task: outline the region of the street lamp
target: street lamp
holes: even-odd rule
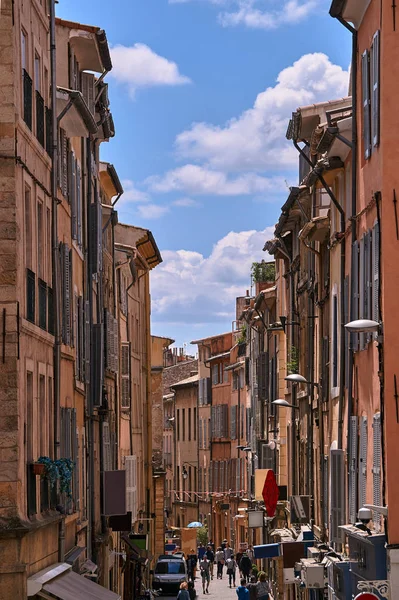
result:
[[[294,409],[299,410],[299,407],[289,403],[284,399],[277,399],[271,402],[273,404],[277,406],[290,408]]]
[[[378,332],[380,328],[380,324],[377,321],[365,319],[358,319],[360,320],[355,320],[348,323],[344,325],[345,329],[352,333],[367,333]]]
[[[316,382],[307,381],[305,377],[301,375],[296,373],[297,374],[291,374],[286,376],[284,379],[294,384],[298,384],[303,383],[303,384],[312,385],[319,388],[319,384]]]

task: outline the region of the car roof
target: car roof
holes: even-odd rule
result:
[[[168,562],[166,561],[184,561],[183,557],[182,556],[172,555],[160,555],[158,559],[158,563],[160,561]]]

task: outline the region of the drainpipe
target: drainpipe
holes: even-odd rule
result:
[[[52,160],[51,175],[52,219],[52,281],[54,305],[54,338],[53,361],[53,376],[54,434],[54,459],[60,459],[60,375],[61,353],[60,293],[59,286],[60,277],[59,272],[58,225],[58,201],[57,197],[58,161],[58,128],[56,102],[56,44],[55,21],[55,0],[50,0],[50,13],[50,83],[52,126],[51,160]],[[58,560],[64,563],[65,555],[65,520],[62,516],[59,526]]]
[[[340,232],[338,238],[341,245],[340,270],[340,310],[341,328],[340,343],[340,364],[339,368],[340,372],[339,385],[338,425],[338,449],[342,449],[343,429],[343,415],[345,375],[345,339],[346,333],[344,325],[344,311],[345,307],[344,302],[344,298],[345,262],[345,234],[346,222],[344,209],[341,206],[322,175],[314,171],[322,185],[340,214]],[[294,146],[310,166],[313,168],[315,167],[311,161],[299,146],[297,142],[293,140]]]

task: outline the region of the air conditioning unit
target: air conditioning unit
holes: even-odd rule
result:
[[[302,561],[302,569],[301,573],[302,579],[305,582],[306,588],[319,589],[324,589],[325,581],[325,574],[324,565],[322,565],[312,561],[312,559],[305,559]]]
[[[320,556],[320,550],[316,547],[312,546],[307,548],[307,558],[313,559],[317,561],[319,560]]]

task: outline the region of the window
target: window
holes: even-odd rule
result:
[[[226,364],[223,364],[223,381],[224,383],[228,383],[229,381],[229,372],[225,370],[226,365],[227,367],[227,362]]]
[[[194,417],[193,430],[194,437],[194,441],[196,441],[197,437],[197,409],[195,406],[193,412]]]
[[[39,375],[39,400],[40,420],[42,424],[45,424],[45,426],[40,428],[40,456],[48,456],[48,433],[46,429],[49,425],[46,402],[45,377],[44,375]]]
[[[27,270],[26,307],[26,319],[34,324],[35,321],[35,292],[36,280],[35,273],[28,269]]]
[[[41,89],[41,63],[39,55],[35,52],[34,67],[34,74],[35,90],[40,93]]]
[[[212,385],[218,385],[219,383],[219,366],[218,364],[214,364],[213,366],[212,364]]]
[[[43,204],[39,201],[37,205],[37,236],[38,268],[38,278],[45,279],[44,270],[44,253],[45,239],[43,233],[44,233],[43,214]]]
[[[71,278],[72,270],[72,253],[67,244],[60,243],[61,272],[62,290],[62,301],[63,305],[62,322],[62,340],[65,345],[73,345],[72,308],[71,310],[72,301],[71,290],[72,276]]]
[[[182,441],[185,441],[185,409],[182,409]]]
[[[332,318],[332,387],[335,388],[338,386],[338,300],[337,295],[333,295]]]
[[[21,31],[21,62],[22,70],[27,70],[28,60],[28,56],[27,51],[28,47],[27,44],[27,37],[26,33],[22,30]]]
[[[29,63],[27,36],[25,32],[21,30],[21,55],[22,77],[23,103],[23,118],[28,127],[32,130],[32,80],[28,73],[28,61]]]
[[[31,194],[30,190],[27,186],[25,189],[25,264],[28,269],[32,269],[32,225],[31,202]]]
[[[351,193],[352,189],[351,174],[352,174],[351,169],[351,164],[347,163],[345,170],[345,216],[348,220],[352,213],[352,202]]]
[[[191,432],[192,428],[191,415],[191,407],[189,407],[188,410],[188,441],[191,441]]]
[[[380,92],[379,88],[380,84],[380,51],[379,30],[374,35],[370,51],[367,48],[362,55],[362,92],[363,114],[363,128],[364,156],[366,160],[371,157],[372,148],[379,145],[380,127]]]
[[[177,409],[177,440],[180,441],[180,409]]]
[[[130,408],[130,343],[123,343],[121,350],[122,362],[121,366],[122,388],[122,408]]]
[[[34,460],[34,437],[33,433],[34,421],[34,415],[35,413],[33,403],[33,372],[28,371],[26,375],[26,400],[27,404],[26,411],[26,451],[27,461],[30,462]]]

